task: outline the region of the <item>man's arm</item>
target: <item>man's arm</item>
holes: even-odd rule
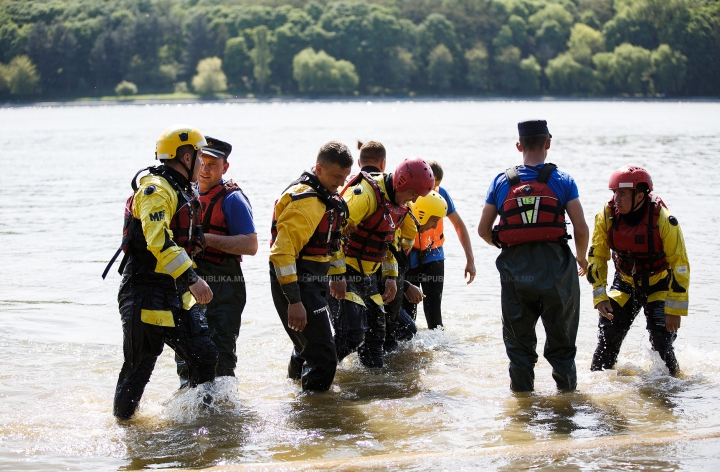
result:
[[[588,247],[589,235],[589,229],[585,220],[582,206],[579,198],[575,198],[567,203],[566,210],[569,217],[573,225],[573,236],[575,241],[576,251],[576,259],[579,265],[578,274],[584,276],[587,270],[588,264],[586,257],[586,252]]]
[[[497,208],[495,205],[489,203],[485,203],[482,212],[480,221],[478,227],[478,235],[490,245],[495,246],[492,240],[492,229],[495,221],[498,215]]]
[[[233,235],[220,235],[207,233],[204,236],[207,245],[214,248],[230,254],[245,255],[255,255],[258,248],[257,233]]]
[[[448,216],[448,217],[454,227],[464,251],[466,259],[465,276],[467,278],[469,274],[468,285],[474,280],[476,273],[476,269],[474,263],[474,258],[470,236],[466,226],[464,222],[456,210]]]

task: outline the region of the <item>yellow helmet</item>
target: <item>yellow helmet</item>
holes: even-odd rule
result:
[[[156,142],[156,159],[164,160],[167,159],[174,159],[176,156],[177,148],[184,145],[191,145],[197,150],[207,145],[204,135],[196,128],[185,124],[176,124],[167,128],[161,133]]]
[[[425,224],[429,219],[430,217],[435,216],[442,218],[446,216],[448,206],[446,200],[436,191],[432,190],[425,196],[418,197],[415,203],[410,203],[409,206],[413,214],[421,225]]]

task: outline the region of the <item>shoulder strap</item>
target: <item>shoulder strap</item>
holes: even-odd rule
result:
[[[511,187],[521,182],[518,171],[518,167],[516,166],[506,169],[505,173],[509,186]]]
[[[539,171],[536,181],[542,183],[547,183],[551,175],[558,167],[554,164],[550,163],[546,163]]]

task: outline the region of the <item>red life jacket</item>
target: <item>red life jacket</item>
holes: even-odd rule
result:
[[[521,181],[518,172],[518,167],[508,168],[505,173],[510,188],[505,200],[498,210],[500,217],[499,223],[493,230],[493,241],[499,247],[506,247],[531,242],[556,242],[565,241],[570,238],[566,230],[565,209],[547,183],[552,173],[557,168],[554,164],[548,163],[539,169],[526,165],[539,173],[535,181]]]
[[[229,180],[212,188],[205,195],[200,195],[199,199],[201,206],[200,218],[203,234],[231,235],[222,208],[224,198],[234,192],[238,191],[242,192],[241,188],[232,180]],[[195,257],[197,258],[219,264],[230,258],[237,258],[238,262],[242,261],[242,257],[239,255],[227,253],[221,250],[208,246],[206,246],[203,252]]]
[[[300,251],[299,256],[325,256],[340,249],[340,244],[342,236],[342,230],[347,212],[347,207],[343,199],[336,193],[331,193],[320,183],[315,175],[309,172],[305,172],[287,187],[285,191],[293,186],[301,183],[310,187],[313,191],[308,191],[297,194],[291,194],[291,199],[295,201],[307,198],[316,198],[325,204],[325,213],[308,242]],[[271,248],[277,237],[277,219],[273,209],[270,244]],[[273,208],[278,204],[276,199]]]
[[[669,267],[663,247],[658,226],[658,222],[661,206],[666,207],[664,203],[659,197],[649,194],[645,206],[648,218],[641,218],[640,222],[633,226],[627,224],[621,216],[613,198],[608,204],[612,212],[612,218],[613,222],[608,230],[608,243],[613,252],[613,260],[615,264],[616,271],[628,276],[640,276],[646,280],[649,276],[660,273]],[[647,281],[642,285],[647,286]]]
[[[362,171],[349,181],[341,192],[342,196],[348,189],[364,180],[368,182],[373,190],[378,206],[377,210],[358,225],[356,231],[350,234],[344,247],[345,257],[354,257],[358,259],[373,262],[381,262],[386,259],[389,246],[393,243],[396,230],[399,228],[409,211],[409,207],[402,205],[397,205],[389,200],[383,192],[375,179],[369,174]],[[362,264],[359,265],[362,270]]]

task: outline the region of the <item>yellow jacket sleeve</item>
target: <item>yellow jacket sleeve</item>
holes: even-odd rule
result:
[[[281,285],[297,281],[296,261],[300,252],[313,235],[325,212],[325,204],[316,198],[305,198],[293,200],[290,193],[285,193],[278,201],[275,208],[277,236],[270,252],[270,260],[275,268],[278,280]]]
[[[688,314],[689,302],[690,266],[681,229],[677,220],[670,211],[662,206],[658,220],[658,225],[665,255],[669,266],[671,279],[665,302],[665,314],[684,316]]]
[[[611,213],[610,207],[606,205],[601,212],[596,215],[593,233],[590,247],[588,251],[588,268],[586,277],[593,287],[593,306],[596,307],[600,302],[610,300],[606,292],[608,269],[608,262],[611,258],[611,254],[607,236],[609,227],[613,223],[610,219]]]
[[[193,262],[184,249],[176,245],[172,239],[173,235],[170,229],[170,223],[177,207],[178,197],[175,191],[166,180],[156,176],[147,176],[141,179],[141,184],[134,197],[133,214],[142,224],[142,230],[147,243],[147,249],[155,256],[158,261],[156,272],[170,275],[176,279],[192,266]]]

